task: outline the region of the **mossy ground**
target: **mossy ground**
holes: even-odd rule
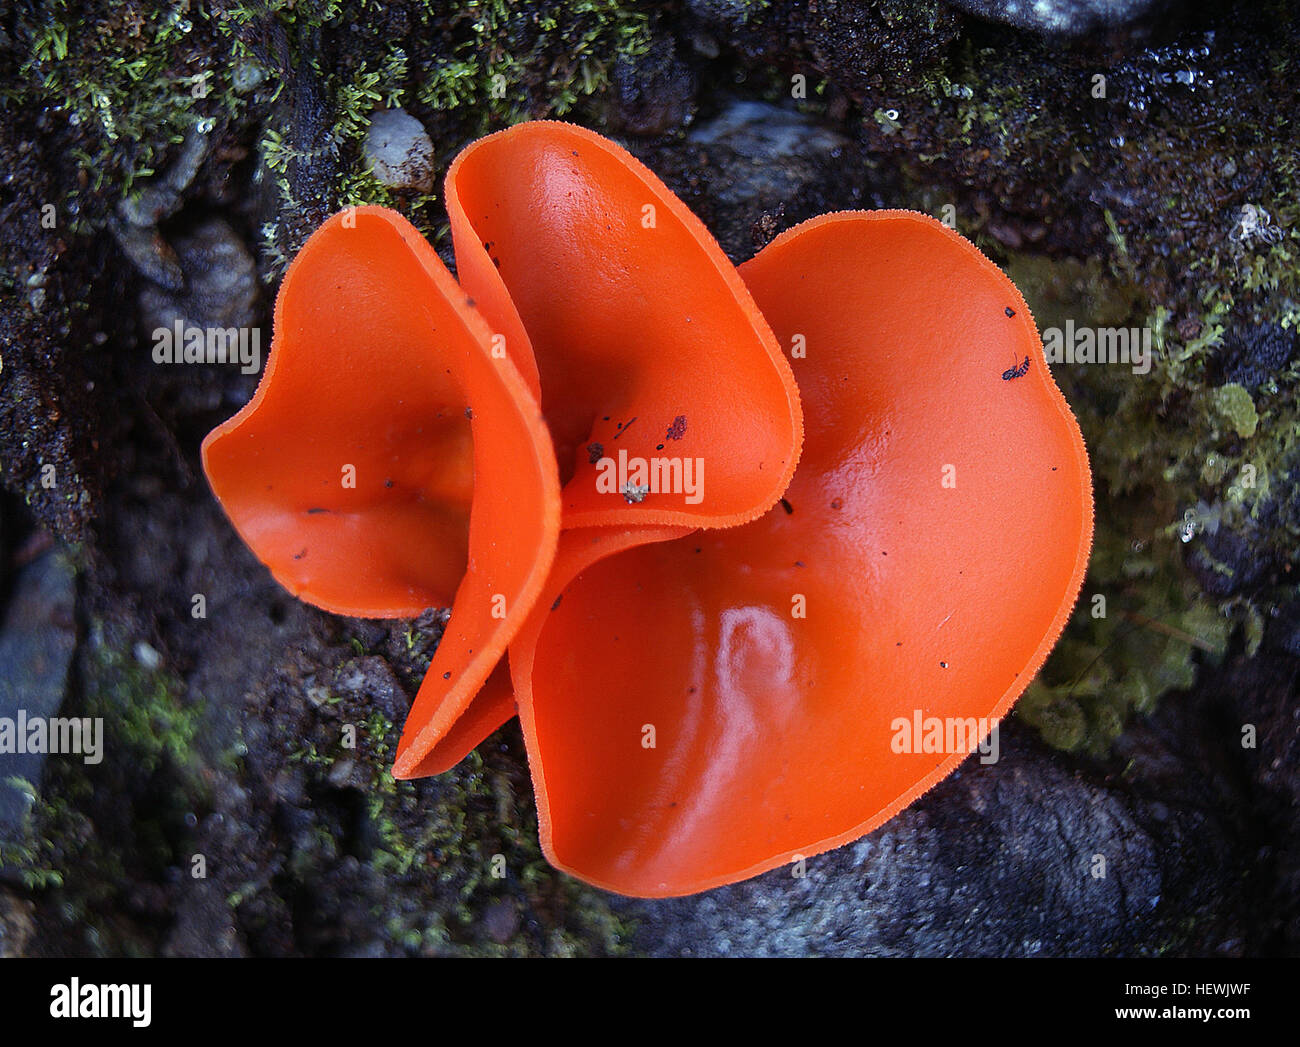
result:
[[[33,891],[41,891],[66,928],[86,952],[130,951],[141,941],[139,928],[128,929],[134,917],[143,917],[138,885],[166,882],[170,871],[186,862],[181,846],[196,815],[208,802],[194,747],[200,724],[200,711],[183,703],[181,683],[164,668],[146,668],[128,651],[123,651],[115,628],[94,626],[80,656],[78,677],[63,714],[103,719],[103,752],[113,756],[91,766],[72,759],[50,759],[42,784],[27,783],[34,799],[27,838],[19,844],[0,844],[0,871]]]

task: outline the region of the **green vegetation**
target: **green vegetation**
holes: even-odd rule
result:
[[[612,953],[621,951],[627,932],[598,893],[554,871],[540,852],[533,799],[517,760],[503,759],[498,752],[472,752],[453,772],[433,780],[396,781],[389,772],[399,730],[381,713],[356,707],[346,698],[336,711],[339,717],[364,716],[356,732],[357,749],[315,741],[293,758],[306,764],[310,789],[322,788],[342,768],[364,801],[366,862],[385,885],[383,900],[373,903],[370,917],[385,928],[386,937],[411,953],[493,955]],[[507,939],[484,939],[481,923],[493,905],[517,906],[547,913],[549,930],[541,943],[518,928]],[[329,830],[328,817],[313,836],[310,852],[296,852],[289,864],[295,875],[308,881],[339,860],[340,834]],[[247,895],[241,891],[231,904],[242,904]]]
[[[118,928],[122,940],[108,940],[92,913],[123,910],[123,894],[131,882],[160,881],[168,867],[184,862],[187,816],[205,802],[193,747],[202,710],[182,704],[180,683],[166,672],[144,668],[133,656],[115,648],[98,633],[90,641],[92,651],[83,698],[72,715],[103,718],[104,762],[88,766],[75,757],[51,757],[46,764],[42,789],[21,782],[32,799],[26,834],[20,843],[0,845],[0,868],[18,876],[27,889],[55,891],[70,933],[86,933],[85,946],[94,952],[130,949],[132,941],[126,928]]]
[[[130,0],[105,12],[74,0],[51,0],[29,19],[17,18],[18,43],[27,54],[20,71],[23,87],[0,94],[0,109],[30,105],[33,99],[47,105],[77,131],[80,142],[71,152],[83,179],[70,195],[93,213],[92,197],[108,188],[114,193],[129,194],[138,180],[155,175],[171,147],[196,125],[209,128],[238,114],[242,99],[229,89],[224,62],[211,62],[211,35],[204,12],[186,0],[159,5]]]

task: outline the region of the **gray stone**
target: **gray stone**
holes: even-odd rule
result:
[[[949,0],[956,6],[973,15],[1042,33],[1072,35],[1079,35],[1102,28],[1125,25],[1168,4],[1168,0]]]
[[[52,549],[19,571],[0,632],[0,717],[16,721],[22,713],[27,719],[57,716],[64,698],[69,665],[76,646],[74,611],[75,583],[73,567],[65,554]],[[23,787],[11,783],[12,778],[38,786],[47,755],[43,753],[0,753],[0,840],[16,840],[20,834],[33,798]]]
[[[686,8],[694,15],[708,21],[726,24],[741,25],[747,23],[754,12],[754,5],[747,0],[687,0]]]
[[[26,955],[26,948],[36,931],[34,919],[35,905],[29,900],[25,899],[10,891],[0,887],[0,958],[17,958]]]
[[[1279,322],[1267,322],[1262,324],[1234,326],[1225,336],[1218,353],[1217,368],[1223,375],[1225,381],[1238,383],[1253,394],[1270,379],[1280,378],[1284,370],[1296,353],[1300,341],[1295,330],[1284,328]]]
[[[747,258],[772,235],[755,238],[757,229],[771,220],[776,224],[790,225],[825,210],[837,209],[821,196],[832,168],[858,169],[859,160],[849,139],[797,111],[765,102],[737,101],[728,105],[718,116],[694,129],[688,137],[689,154],[696,158],[696,170],[707,171],[712,188],[705,222],[724,248],[736,260]]]
[[[674,42],[670,38],[657,43],[645,54],[634,58],[624,57],[617,62],[613,79],[615,102],[610,114],[611,129],[644,136],[661,135],[689,123],[692,115],[692,99],[695,89],[695,79],[690,67],[677,56]]]
[[[770,202],[787,199],[817,176],[817,159],[833,154],[847,144],[847,139],[835,132],[819,126],[801,113],[764,102],[743,101],[734,103],[713,120],[697,128],[688,137],[692,145],[706,149],[724,175],[715,181],[716,199],[727,204],[752,203],[755,199]]]
[[[426,192],[432,188],[434,175],[433,167],[434,153],[433,143],[421,123],[402,109],[379,110],[372,114],[369,129],[363,144],[363,152],[367,165],[377,179],[388,187],[396,189],[413,189]]]
[[[160,327],[172,328],[178,320],[188,327],[216,328],[249,327],[256,318],[260,289],[253,258],[245,245],[229,224],[219,218],[204,222],[186,235],[176,237],[172,242],[185,280],[185,290],[180,293],[161,287],[147,285],[141,290],[140,303],[144,325],[148,332]]]
[[[786,866],[749,881],[683,899],[617,903],[636,924],[635,950],[673,956],[1053,956],[1158,954],[1166,945],[1203,953],[1231,953],[1238,947],[1246,912],[1220,885],[1242,874],[1249,855],[1240,824],[1209,801],[1243,810],[1244,795],[1210,796],[1207,754],[1184,752],[1185,733],[1173,731],[1167,739],[1148,727],[1135,728],[1134,758],[1144,759],[1142,791],[1098,768],[1075,764],[1012,723],[1003,727],[1001,760],[982,766],[974,757],[915,805],[856,843],[807,860],[802,878]],[[1195,921],[1197,941],[1188,942],[1179,928]]]

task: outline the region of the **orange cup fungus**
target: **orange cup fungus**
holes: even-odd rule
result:
[[[1078,426],[1050,376],[1029,310],[1013,284],[971,244],[930,217],[903,211],[833,213],[792,228],[737,271],[694,215],[649,171],[614,143],[573,125],[533,121],[470,144],[451,165],[446,186],[459,283],[400,215],[368,206],[331,217],[299,252],[279,291],[270,364],[251,403],[205,439],[202,460],[214,492],[246,542],[291,593],[334,613],[395,618],[450,603],[452,616],[403,730],[393,774],[412,778],[448,769],[518,710],[536,789],[542,845],[553,865],[611,891],[650,898],[700,892],[851,841],[883,823],[948,774],[1006,713],[1045,659],[1074,607],[1093,531],[1090,472]],[[919,729],[936,722],[961,744],[930,744]]]

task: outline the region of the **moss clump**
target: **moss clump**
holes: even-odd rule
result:
[[[1235,637],[1254,652],[1272,615],[1300,598],[1295,582],[1300,546],[1300,416],[1295,336],[1300,319],[1300,165],[1287,133],[1300,109],[1289,42],[1299,25],[1289,5],[1267,2],[1225,26],[1196,11],[1170,23],[1166,37],[1123,53],[1082,44],[1068,47],[973,21],[956,28],[939,15],[917,25],[904,76],[881,77],[887,43],[879,43],[872,62],[843,60],[842,48],[822,34],[841,13],[810,17],[799,58],[808,62],[808,83],[826,84],[803,107],[835,121],[857,122],[878,203],[938,213],[951,203],[959,229],[1004,266],[1025,294],[1041,327],[1124,327],[1150,333],[1154,355],[1149,373],[1123,366],[1057,365],[1052,370],[1080,421],[1092,460],[1097,500],[1097,539],[1080,609],[1019,709],[1058,746],[1104,751],[1133,710],[1150,710],[1162,694],[1191,685],[1197,665],[1220,658]],[[733,27],[737,38],[779,61],[783,50],[759,33]],[[1106,617],[1092,618],[1093,595],[1107,599]],[[873,19],[891,7],[871,4]]]
[[[17,878],[27,890],[34,892],[62,888],[65,884],[66,858],[71,857],[85,859],[84,850],[94,835],[94,828],[88,817],[78,809],[78,802],[87,798],[85,788],[65,787],[46,797],[34,783],[11,777],[6,784],[25,793],[30,805],[20,838],[13,842],[0,841],[0,874]]]
[[[450,4],[422,2],[376,11],[372,17],[356,21],[337,3],[241,5],[224,12],[220,25],[232,38],[235,58],[268,70],[277,98],[260,146],[268,182],[276,187],[280,214],[263,225],[264,249],[270,275],[283,268],[307,231],[329,212],[350,204],[380,203],[400,211],[427,235],[437,237],[446,223],[431,207],[435,194],[395,192],[380,184],[367,170],[360,148],[372,113],[378,107],[404,107],[422,120],[435,141],[454,149],[474,137],[525,119],[568,116],[606,88],[616,62],[642,54],[649,45],[649,16],[635,6],[614,0],[544,0],[527,8],[500,0],[465,0]]]
[[[606,88],[615,60],[640,56],[648,48],[648,16],[631,5],[612,0],[544,0],[525,11],[505,0],[471,0],[438,8],[451,42],[439,61],[427,70],[413,92],[420,105],[432,110],[470,109],[479,119],[480,129],[544,115],[565,116],[582,100]]]
[[[1007,268],[1030,302],[1041,330],[1067,324],[1150,330],[1153,356],[1149,374],[1124,365],[1056,365],[1053,370],[1081,424],[1092,461],[1097,501],[1094,551],[1078,608],[1054,653],[1017,708],[1055,746],[1101,753],[1121,731],[1131,712],[1149,713],[1164,694],[1192,686],[1198,664],[1217,661],[1226,651],[1234,629],[1240,629],[1249,654],[1259,647],[1264,620],[1287,598],[1286,563],[1295,563],[1297,517],[1278,484],[1295,460],[1300,429],[1294,364],[1272,373],[1257,391],[1259,405],[1239,383],[1218,384],[1218,325],[1229,319],[1224,309],[1209,305],[1199,323],[1171,324],[1171,310],[1136,284],[1117,249],[1110,266],[1017,253]],[[1207,303],[1221,302],[1235,290],[1230,284],[1206,291]],[[1243,564],[1258,575],[1244,577]]]
[[[1141,523],[1117,529],[1111,522],[1112,505],[1099,512],[1094,552],[1078,607],[1056,649],[1017,705],[1017,713],[1038,729],[1046,741],[1059,748],[1102,754],[1123,730],[1130,713],[1152,713],[1159,698],[1169,692],[1192,687],[1198,663],[1219,660],[1225,653],[1234,618],[1226,616],[1218,602],[1206,597],[1182,564],[1178,541],[1163,533],[1162,522],[1153,513],[1144,513],[1140,498],[1124,506]]]
[[[94,197],[109,186],[114,193],[127,194],[137,180],[155,174],[169,148],[197,125],[210,130],[218,121],[231,117],[240,104],[238,96],[229,91],[228,63],[213,61],[215,38],[206,10],[180,0],[159,5],[132,0],[109,6],[75,0],[53,0],[38,7],[20,2],[13,45],[19,57],[22,88],[8,88],[0,96],[0,109],[17,109],[39,100],[54,118],[65,120],[74,143],[69,153],[83,175],[72,186],[73,213],[96,213]]]
[[[1248,391],[1239,384],[1230,383],[1213,390],[1212,397],[1214,406],[1231,424],[1238,436],[1245,438],[1253,437],[1258,426],[1259,418],[1252,399]]]

